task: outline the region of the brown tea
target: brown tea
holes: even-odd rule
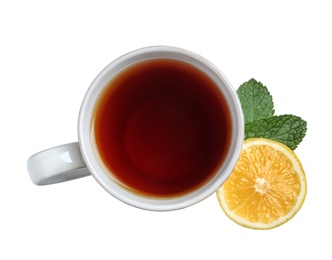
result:
[[[95,108],[93,126],[94,138],[101,158],[105,165],[120,182],[130,189],[141,194],[157,197],[173,196],[190,192],[203,185],[215,175],[218,167],[223,163],[230,145],[231,133],[231,119],[227,104],[215,83],[205,74],[193,66],[184,62],[170,59],[155,59],[140,62],[130,66],[120,73],[110,81],[108,86],[101,95]]]

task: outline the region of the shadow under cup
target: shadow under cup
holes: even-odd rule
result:
[[[109,193],[128,204],[144,209],[157,210],[179,209],[193,204],[211,195],[228,177],[236,163],[243,139],[242,113],[236,94],[220,72],[203,58],[192,53],[179,49],[167,47],[151,47],[138,50],[123,56],[112,63],[100,73],[90,87],[82,105],[79,124],[79,135],[82,154],[92,175]]]

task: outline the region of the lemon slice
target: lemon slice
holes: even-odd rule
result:
[[[300,209],[305,199],[307,190],[306,179],[304,171],[301,163],[293,151],[283,144],[268,139],[260,138],[252,138],[244,141],[243,149],[235,168],[226,182],[217,190],[216,194],[221,207],[228,217],[239,225],[249,228],[256,229],[270,229],[282,225],[292,218]]]

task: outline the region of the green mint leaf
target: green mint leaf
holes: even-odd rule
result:
[[[245,124],[263,118],[270,117],[274,115],[274,106],[272,98],[268,90],[262,83],[257,81],[254,79],[250,79],[249,81],[244,83],[238,88],[237,93],[241,103],[244,116]]]
[[[258,120],[245,124],[245,139],[249,138],[253,138],[260,137],[274,140],[283,143],[293,150],[295,150],[304,137],[306,133],[307,128],[307,124],[304,120],[297,116],[291,115],[282,115],[280,116],[275,116]]]

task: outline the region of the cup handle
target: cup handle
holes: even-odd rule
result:
[[[75,179],[91,175],[87,168],[82,156],[79,146],[80,145],[76,142],[55,147],[42,151],[31,156],[28,160],[27,164],[28,170],[30,177],[34,184],[39,185],[45,185],[58,183]]]

